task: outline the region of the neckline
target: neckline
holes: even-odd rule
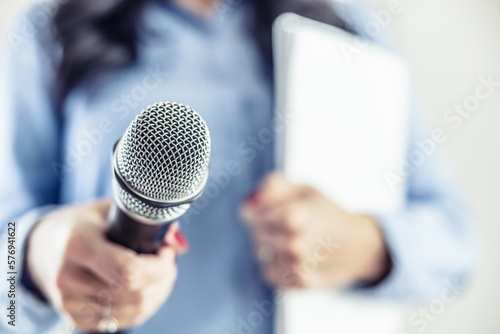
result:
[[[179,5],[171,0],[160,0],[159,3],[164,7],[178,16],[182,19],[195,26],[201,29],[206,31],[210,31],[214,30],[220,21],[219,17],[220,13],[217,7],[214,12],[205,18],[198,15]]]

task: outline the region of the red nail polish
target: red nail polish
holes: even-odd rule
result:
[[[179,245],[183,248],[189,248],[189,244],[187,240],[181,230],[177,230],[174,235],[175,238]]]
[[[255,189],[248,195],[247,196],[245,200],[248,203],[252,205],[257,205],[259,202],[258,194],[258,190],[256,189]]]

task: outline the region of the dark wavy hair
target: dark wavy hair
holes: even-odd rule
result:
[[[119,69],[134,63],[137,58],[137,48],[142,34],[141,13],[150,3],[170,0],[68,0],[60,5],[54,18],[56,38],[62,47],[62,56],[56,65],[57,69],[55,88],[58,99],[61,104],[72,90],[83,83],[91,81],[104,73]],[[250,5],[248,22],[249,30],[253,33],[267,64],[272,64],[271,39],[271,31],[272,23],[279,14],[286,12],[291,12],[342,28],[347,29],[345,22],[335,13],[331,5],[325,0],[242,0]],[[240,0],[217,0],[235,2]]]

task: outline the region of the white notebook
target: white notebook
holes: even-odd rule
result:
[[[387,171],[396,171],[401,159],[406,153],[410,84],[409,72],[405,64],[396,56],[384,48],[371,44],[361,45],[354,36],[340,29],[288,13],[280,16],[274,24],[274,46],[276,73],[277,112],[286,114],[286,130],[277,132],[277,163],[290,180],[314,186],[342,207],[353,212],[378,214],[394,211],[403,205],[406,186],[403,182],[391,187],[386,179]],[[351,334],[398,334],[403,320],[399,305],[370,299],[351,293],[322,290],[317,291],[287,292],[286,302],[278,306],[276,334],[330,333]]]

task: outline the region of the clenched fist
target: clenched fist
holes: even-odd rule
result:
[[[271,286],[282,289],[291,288],[341,288],[357,283],[375,283],[383,278],[390,269],[390,261],[383,237],[377,223],[369,216],[353,214],[345,211],[316,190],[308,186],[298,185],[289,182],[278,172],[267,177],[255,192],[251,194],[241,208],[241,216],[249,228],[253,237],[256,255],[260,263],[263,277]]]
[[[170,294],[177,275],[176,254],[187,250],[187,244],[180,233],[178,223],[174,223],[165,237],[165,244],[156,255],[143,255],[106,240],[106,233],[108,226],[107,218],[111,201],[100,201],[88,205],[66,206],[47,215],[35,226],[29,238],[26,258],[27,270],[35,284],[52,305],[70,320],[76,329],[84,331],[97,331],[99,322],[103,317],[110,316],[117,320],[120,330],[140,325],[153,315]]]

